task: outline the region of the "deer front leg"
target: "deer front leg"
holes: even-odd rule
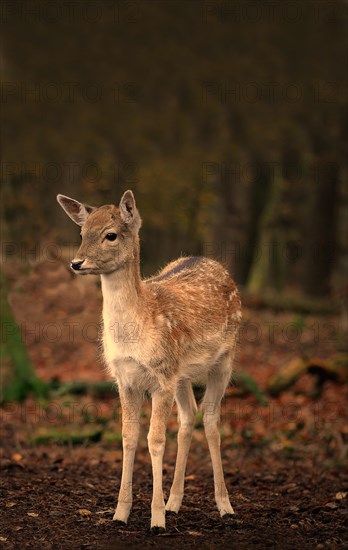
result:
[[[165,444],[166,426],[168,418],[172,408],[174,397],[173,392],[167,391],[155,391],[152,396],[152,411],[148,441],[152,464],[153,480],[153,496],[151,510],[151,526],[152,530],[157,531],[165,528],[165,505],[163,496],[162,481],[162,467]]]
[[[134,460],[135,452],[138,440],[140,426],[139,419],[142,400],[142,395],[138,392],[131,390],[133,389],[119,387],[119,392],[122,410],[122,430],[123,460],[122,475],[117,507],[113,519],[120,522],[127,523],[132,504],[132,484]]]

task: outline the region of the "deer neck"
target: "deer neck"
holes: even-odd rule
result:
[[[104,324],[109,324],[110,326],[114,323],[127,319],[134,319],[140,316],[144,299],[144,289],[140,274],[139,247],[138,242],[135,242],[133,258],[117,270],[109,274],[101,274],[101,284],[103,299],[103,314]]]

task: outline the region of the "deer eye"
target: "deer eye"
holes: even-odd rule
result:
[[[115,233],[110,233],[106,234],[106,239],[110,241],[115,241],[117,237],[117,234]]]

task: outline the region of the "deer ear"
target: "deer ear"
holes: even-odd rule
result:
[[[140,217],[137,209],[133,193],[130,189],[123,194],[119,206],[121,216],[123,220],[126,224],[131,224],[135,221],[140,221]]]
[[[57,200],[60,205],[66,213],[77,225],[82,226],[85,222],[88,216],[95,208],[85,204],[83,204],[73,199],[63,195],[59,194],[57,196]]]

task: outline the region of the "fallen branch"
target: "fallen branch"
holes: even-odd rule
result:
[[[311,358],[310,359],[296,358],[291,361],[268,381],[267,390],[270,395],[275,396],[294,385],[299,378],[308,373],[317,376],[317,388],[319,391],[326,380],[333,380],[340,383],[344,383],[348,382],[348,357],[345,355],[337,355],[329,359]]]

